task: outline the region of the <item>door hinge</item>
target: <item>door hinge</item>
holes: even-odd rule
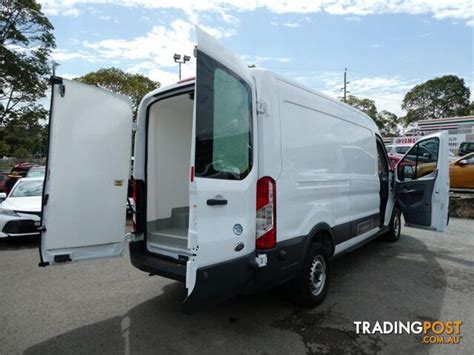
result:
[[[257,108],[256,106],[257,114],[260,115],[266,115],[268,111],[268,103],[265,101],[257,101]]]
[[[63,84],[59,85],[59,92],[61,97],[64,97],[65,95],[65,86],[66,85]]]

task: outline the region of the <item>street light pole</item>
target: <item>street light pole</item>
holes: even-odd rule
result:
[[[346,102],[346,98],[347,84],[347,68],[345,68],[344,73],[344,96],[343,101]]]
[[[181,55],[175,53],[173,57],[174,61],[179,64],[179,80],[181,80],[181,64],[184,64],[191,59],[191,57],[186,55],[182,55],[183,59],[181,61]]]

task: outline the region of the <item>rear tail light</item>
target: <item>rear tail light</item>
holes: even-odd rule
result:
[[[256,217],[256,249],[266,249],[273,248],[276,244],[276,185],[274,180],[269,177],[263,177],[257,181]]]

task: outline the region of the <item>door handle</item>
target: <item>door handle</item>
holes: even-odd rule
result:
[[[417,192],[417,190],[413,189],[407,190],[409,189],[405,189],[401,191],[403,192],[401,193],[405,194]]]
[[[214,199],[208,199],[207,201],[207,205],[212,206],[220,206],[227,205],[228,201],[225,199],[218,199],[212,198]]]

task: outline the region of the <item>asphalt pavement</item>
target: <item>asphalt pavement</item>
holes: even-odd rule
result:
[[[312,310],[296,308],[283,287],[252,296],[240,296],[191,315],[181,313],[181,302],[186,294],[182,284],[138,271],[130,263],[128,257],[43,268],[38,267],[38,242],[35,238],[24,240],[0,240],[0,353],[55,354],[73,353],[130,354],[290,354],[321,353],[342,354],[375,353],[474,353],[474,273],[474,220],[451,219],[448,232],[441,234],[403,227],[401,241],[392,244],[376,240],[334,261],[330,289],[323,304]],[[421,344],[421,335],[370,335],[356,334],[354,321],[391,321],[462,320],[460,345]]]

